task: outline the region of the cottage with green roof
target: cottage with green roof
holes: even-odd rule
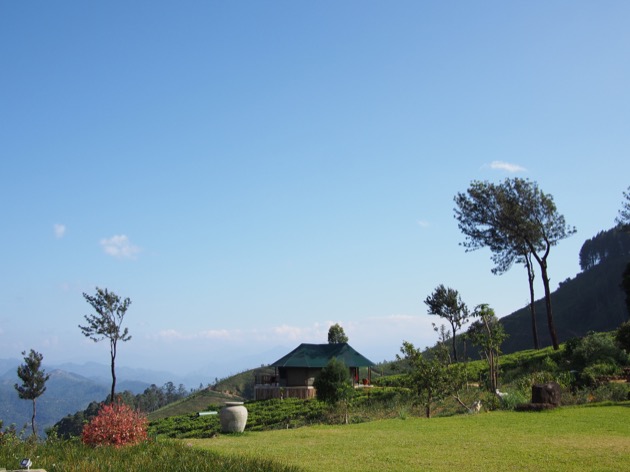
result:
[[[304,343],[269,366],[275,369],[274,375],[264,375],[256,377],[255,396],[256,400],[294,397],[306,399],[316,397],[316,392],[313,386],[315,378],[321,370],[333,357],[343,362],[349,368],[349,377],[355,386],[370,385],[371,369],[375,364],[355,350],[348,343],[324,344],[308,344]],[[362,379],[361,374],[362,367],[365,375]]]

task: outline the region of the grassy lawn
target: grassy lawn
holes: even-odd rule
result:
[[[31,458],[34,468],[42,468],[50,472],[120,472],[124,471],[135,472],[175,471],[198,472],[298,472],[297,468],[275,464],[271,461],[263,459],[250,459],[240,456],[220,454],[211,451],[191,448],[181,442],[169,441],[152,442],[119,448],[108,446],[94,448],[84,445],[78,441],[48,441],[44,443],[34,443],[26,441],[10,441],[6,443],[0,443],[0,470],[9,469],[19,469],[20,460],[25,457]]]
[[[271,459],[309,471],[412,470],[450,471],[613,471],[630,470],[630,402],[615,405],[563,408],[552,411],[535,413],[497,412],[429,419],[413,418],[377,421],[352,425],[322,426],[235,435],[223,435],[210,439],[184,440],[188,443],[217,452]]]

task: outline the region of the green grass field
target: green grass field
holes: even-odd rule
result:
[[[34,468],[42,468],[50,472],[154,472],[158,471],[187,472],[298,472],[298,468],[274,464],[272,461],[261,459],[248,459],[240,456],[215,453],[211,451],[192,448],[181,442],[169,441],[149,442],[133,446],[115,448],[110,446],[93,448],[76,441],[55,441],[43,443],[34,443],[27,441],[11,441],[0,445],[0,470],[7,470],[19,469],[20,460],[26,456],[32,460]]]
[[[617,471],[630,470],[630,402],[615,405],[570,407],[535,413],[523,413],[502,411],[431,419],[417,418],[386,420],[343,426],[322,426],[236,435],[223,435],[210,439],[185,440],[192,445],[218,452],[273,460],[283,464],[296,466],[306,471],[409,470],[454,471]]]

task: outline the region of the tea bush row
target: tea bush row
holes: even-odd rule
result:
[[[247,430],[252,431],[292,428],[324,422],[327,409],[325,404],[316,400],[302,400],[290,398],[282,400],[277,399],[246,403],[248,411]],[[149,435],[154,436],[165,436],[171,438],[199,438],[210,437],[220,432],[220,423],[218,415],[197,416],[195,413],[189,415],[175,416],[153,421],[149,424]],[[209,405],[209,410],[220,410],[221,405]]]

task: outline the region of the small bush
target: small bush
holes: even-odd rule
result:
[[[517,390],[523,394],[531,394],[531,389],[534,384],[542,384],[547,383],[553,381],[557,381],[557,376],[551,372],[541,371],[537,371],[522,376],[514,380],[512,384]],[[557,382],[560,383],[562,386],[562,382]]]
[[[11,424],[10,426],[3,428],[3,422],[4,421],[0,420],[0,446],[11,446],[20,442],[23,440],[26,427],[25,424],[21,431],[18,431],[15,424]]]
[[[628,354],[619,348],[612,333],[590,333],[582,338],[571,339],[565,343],[565,355],[572,368],[580,371],[590,365],[603,363],[621,365],[627,365],[629,361]]]
[[[96,446],[111,445],[118,447],[126,445],[137,444],[147,440],[147,431],[148,421],[144,415],[134,411],[128,405],[121,403],[104,405],[94,419],[84,426],[82,434],[82,442],[88,445]]]
[[[622,324],[617,330],[615,336],[615,340],[619,347],[625,351],[630,354],[630,321]]]
[[[600,378],[617,374],[619,372],[619,368],[613,363],[600,362],[590,365],[584,369],[581,375],[581,380],[588,385],[597,385]]]
[[[405,386],[405,374],[397,374],[395,375],[391,375],[372,380],[372,385],[379,387],[396,387],[400,388]]]
[[[547,356],[543,359],[542,364],[542,370],[554,373],[558,371],[558,366],[557,362],[553,360],[550,356]]]
[[[501,409],[508,410],[513,410],[519,405],[530,402],[530,397],[526,395],[519,391],[510,393],[502,399],[500,405]]]
[[[611,383],[607,383],[602,385],[598,387],[592,392],[593,400],[597,402],[610,401],[623,401],[628,400],[629,391],[628,384]]]

